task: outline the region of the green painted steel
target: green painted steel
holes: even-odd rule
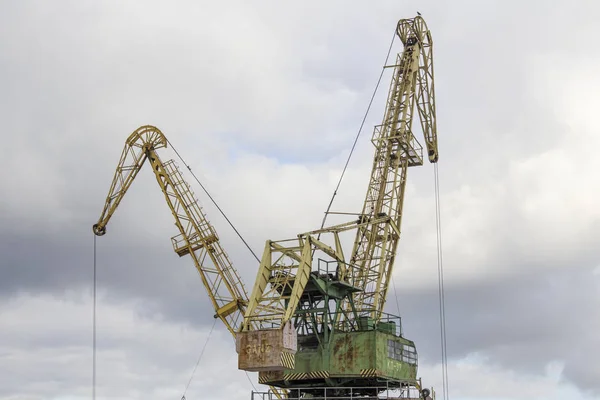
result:
[[[316,371],[328,371],[330,378],[344,378],[361,377],[364,370],[376,370],[376,376],[393,380],[404,381],[416,379],[417,365],[395,359],[389,356],[389,341],[403,345],[414,347],[414,342],[388,333],[373,329],[368,331],[340,332],[333,335],[330,346],[320,346],[314,349],[299,351],[296,355],[296,368],[285,373],[290,374],[310,373]]]
[[[295,356],[295,368],[291,370],[259,374],[259,381],[283,388],[337,386],[362,386],[369,387],[384,383],[391,387],[398,386],[402,383],[415,382],[417,371],[417,356],[413,341],[403,338],[400,317],[385,314],[377,321],[368,316],[358,316],[354,311],[352,315],[345,315],[350,321],[354,321],[352,325],[337,325],[336,321],[343,317],[340,305],[345,298],[351,301],[352,295],[357,289],[328,274],[311,273],[295,314],[295,324],[298,329],[298,350]]]

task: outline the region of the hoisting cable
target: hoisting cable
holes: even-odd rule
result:
[[[217,319],[214,319],[214,321],[203,347],[201,352],[198,358],[189,380],[186,386],[183,394],[181,398],[181,400],[185,400],[186,398],[185,396],[190,385],[192,381],[197,368],[202,358],[213,331],[216,324]]]
[[[250,252],[258,262],[261,262],[259,258],[250,246],[230,220],[205,187],[200,181],[193,171],[170,141],[167,138],[167,142],[176,154],[180,161],[190,172],[190,173],[195,180],[228,223]],[[196,369],[201,359],[204,352],[204,347],[200,356],[188,383],[181,400],[185,400],[185,395],[193,377]],[[244,371],[247,378],[256,392],[257,390],[249,376],[248,372]],[[210,338],[210,334],[212,333],[212,328],[205,344],[205,348]],[[216,318],[213,324],[213,329],[216,322]]]
[[[93,234],[94,238],[93,249],[93,295],[92,293],[93,301],[93,324],[92,363],[92,399],[95,400],[96,396],[96,300],[97,266],[96,259],[97,261],[96,242],[96,236],[97,235]]]
[[[397,309],[397,315],[400,315],[399,299],[397,293],[395,282],[392,275],[391,283],[392,281],[393,290],[394,292]]]
[[[192,170],[190,166],[187,164],[179,153],[167,138],[167,143],[171,146],[183,165],[188,169],[195,180],[212,202],[234,231],[254,257],[260,264],[260,259],[252,249],[223,211],[213,198],[205,187],[200,181]]]
[[[442,365],[443,399],[448,400],[448,372],[447,351],[446,332],[445,309],[444,281],[443,268],[442,245],[441,219],[440,202],[439,179],[438,164],[434,163],[434,170],[435,201],[436,213],[437,248],[438,280],[438,288],[440,319],[440,335],[442,355]]]
[[[329,203],[323,218],[320,229],[323,229],[337,193],[341,185],[344,176],[354,151],[371,108],[373,102],[383,77],[391,52],[396,35],[396,31],[394,31],[380,75],[369,102],[353,144],[337,184]],[[396,303],[398,310],[398,315],[400,314],[400,310],[398,297],[396,289],[395,282],[392,277],[392,282]],[[319,233],[316,239],[320,239],[321,234]]]
[[[383,67],[376,85],[363,118],[351,149],[336,187],[334,191],[322,221],[320,229],[322,229],[325,225],[326,220],[338,191],[358,141],[365,123],[376,94],[378,90],[380,84],[388,61],[395,38],[396,33],[395,30],[391,41],[389,47]],[[320,238],[320,234],[316,238]]]
[[[257,392],[258,392],[257,388],[256,387],[252,381],[248,373],[248,371],[244,371],[245,374],[254,391]],[[233,338],[234,343],[235,345],[236,340],[237,339]]]
[[[254,390],[254,392],[257,392],[258,391],[251,379],[247,371],[244,371],[247,378]]]

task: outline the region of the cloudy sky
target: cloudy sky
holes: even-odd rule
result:
[[[0,1],[0,119],[2,123],[0,221],[0,399],[80,400],[91,397],[93,224],[98,218],[125,139],[138,126],[151,123],[163,130],[253,248],[260,252],[266,239],[282,239],[318,227],[377,80],[398,19],[422,13],[433,33],[437,99],[450,391],[454,400],[600,398],[600,315],[600,212],[594,200],[600,196],[597,118],[600,58],[594,39],[600,36],[600,6],[591,1],[515,1],[395,2],[304,1],[296,5],[271,1],[136,1]],[[97,394],[99,399],[180,399],[213,324],[211,306],[191,261],[173,254],[169,238],[178,233],[150,170],[141,172],[98,244],[98,325]],[[387,311],[401,312],[406,336],[416,341],[420,355],[420,377],[441,390],[433,167],[410,169],[401,243],[394,273],[398,299],[391,293]],[[212,400],[247,399],[258,377],[238,370],[232,337],[217,322],[186,398]],[[371,127],[380,122],[389,74],[385,77],[333,209],[351,213],[360,210],[369,173]],[[251,287],[258,264],[195,183],[193,187],[247,286]],[[166,149],[164,159],[175,156]]]

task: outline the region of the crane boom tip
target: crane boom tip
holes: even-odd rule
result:
[[[106,227],[104,226],[99,226],[98,224],[94,224],[93,227],[93,231],[96,236],[103,236],[106,232]]]

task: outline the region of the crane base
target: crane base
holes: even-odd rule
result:
[[[312,335],[298,335],[299,348],[295,355],[295,366],[288,370],[262,370],[259,374],[259,383],[286,389],[301,387],[334,387],[343,386],[368,387],[375,386],[398,387],[404,382],[414,381],[417,377],[417,356],[414,343],[399,334],[399,324],[381,321],[378,324],[366,319],[359,324],[359,330],[348,332],[333,331],[329,333],[327,340],[321,335],[317,338]]]
[[[391,388],[383,384],[366,387],[310,387],[289,389],[287,399],[293,399],[328,400],[435,400],[435,392],[431,389],[421,390],[420,381],[413,381],[409,382],[404,382],[399,388]],[[252,391],[251,400],[279,400],[276,394],[270,390],[266,392]]]

